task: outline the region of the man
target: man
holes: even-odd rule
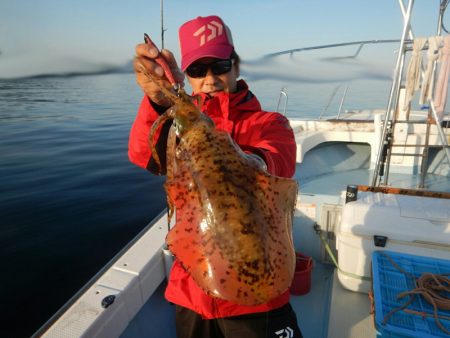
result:
[[[177,81],[181,83],[184,79],[184,71],[194,94],[201,96],[201,110],[214,121],[216,128],[228,132],[243,151],[259,160],[270,174],[285,177],[292,177],[295,171],[296,147],[294,136],[287,119],[283,115],[263,111],[257,99],[251,92],[244,80],[238,80],[240,60],[234,48],[230,31],[220,17],[213,16],[195,18],[183,24],[179,30],[181,53],[181,72],[172,53],[166,50],[161,51],[161,55],[168,63]],[[173,265],[165,295],[167,300],[176,304],[176,320],[177,334],[180,338],[243,337],[280,337],[287,327],[295,331],[295,337],[301,337],[295,314],[289,303],[289,290],[265,304],[254,306],[244,306],[222,299],[210,297],[196,283],[177,259]],[[137,82],[145,94],[130,133],[129,148],[129,157],[132,162],[157,174],[164,174],[165,148],[169,124],[163,126],[159,135],[156,149],[162,161],[162,168],[156,165],[148,145],[149,130],[154,122],[171,104],[154,82],[141,72],[143,66],[160,79],[159,85],[171,88],[162,68],[154,62],[159,54],[157,50],[148,44],[141,44],[136,47],[135,69]]]

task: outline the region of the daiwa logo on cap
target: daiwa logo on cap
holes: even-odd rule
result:
[[[214,20],[209,23],[199,28],[199,29],[192,35],[196,37],[200,36],[200,46],[203,46],[208,40],[208,42],[223,34],[223,26],[222,24]],[[209,31],[209,34],[205,33],[206,29],[210,30]]]

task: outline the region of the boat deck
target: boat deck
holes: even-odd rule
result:
[[[333,276],[332,297],[330,305],[330,312],[327,338],[356,337],[376,337],[377,333],[374,324],[374,318],[371,312],[371,306],[368,294],[354,292],[346,289],[339,283],[336,273]]]
[[[157,337],[176,338],[175,323],[175,306],[166,301],[164,297],[164,292],[166,285],[166,281],[163,281],[157,289],[129,324],[125,331],[121,334],[120,338]]]
[[[330,311],[329,303],[332,296],[333,278],[333,269],[330,265],[325,265],[321,263],[315,262],[311,279],[311,289],[309,293],[299,296],[291,296],[291,304],[296,312],[299,325],[305,338],[322,337],[327,337],[328,329],[328,324],[327,324]]]
[[[367,294],[357,293],[346,290],[339,283],[333,267],[329,265],[315,262],[311,282],[311,291],[305,295],[297,296],[291,296],[291,304],[296,312],[299,325],[305,338],[312,338],[369,337],[375,337],[372,315],[370,313],[370,302]],[[165,282],[163,282],[123,333],[120,338],[158,337],[176,338],[175,325],[175,307],[164,299]],[[341,316],[344,311],[347,316]]]

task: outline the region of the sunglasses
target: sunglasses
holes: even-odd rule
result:
[[[190,77],[195,78],[200,78],[205,77],[209,70],[209,68],[214,75],[221,75],[227,73],[232,69],[233,59],[228,59],[224,60],[218,60],[214,62],[206,64],[200,63],[193,64],[189,66],[186,70],[186,74]]]

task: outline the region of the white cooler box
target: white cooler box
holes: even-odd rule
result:
[[[336,233],[336,241],[340,271],[338,271],[339,280],[344,287],[353,291],[366,292],[370,291],[371,257],[374,250],[387,250],[423,256],[450,259],[450,199],[365,192],[358,192],[358,200],[347,203],[343,208],[341,222]]]

